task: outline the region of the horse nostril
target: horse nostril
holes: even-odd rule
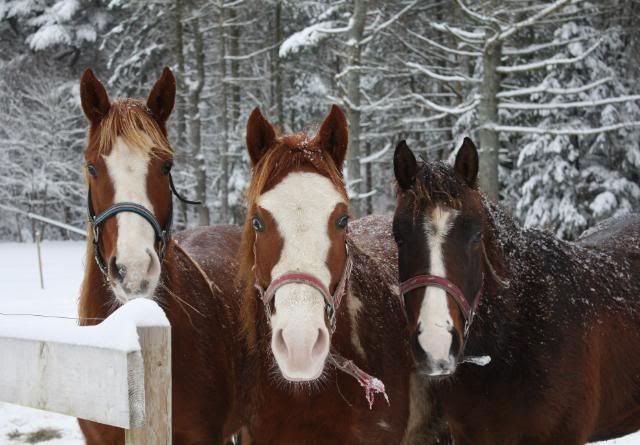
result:
[[[114,280],[121,282],[125,279],[127,271],[125,266],[118,263],[115,256],[110,259],[109,269],[111,276]]]
[[[150,274],[154,265],[154,256],[152,251],[151,250],[147,248],[146,251],[146,252],[149,257],[149,265],[147,271],[148,274]]]
[[[456,329],[453,329],[449,332],[451,332],[451,339],[452,339],[451,343],[450,354],[455,357],[459,354],[461,347],[461,339]]]
[[[329,343],[328,334],[324,331],[318,328],[318,334],[315,341],[311,351],[312,357],[317,357],[322,356],[328,348],[328,341]]]
[[[276,333],[275,334],[274,342],[274,346],[278,353],[283,354],[281,355],[286,356],[288,353],[288,348],[283,333],[283,329],[278,329]]]

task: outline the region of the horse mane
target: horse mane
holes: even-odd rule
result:
[[[273,146],[269,148],[253,169],[252,176],[245,198],[247,212],[244,225],[239,253],[239,264],[238,279],[245,289],[243,296],[242,312],[241,316],[244,331],[250,350],[254,348],[256,340],[256,327],[257,299],[255,295],[254,257],[253,244],[256,238],[251,223],[252,217],[251,210],[260,195],[279,183],[289,173],[295,171],[306,171],[318,173],[326,177],[336,185],[347,203],[348,199],[343,176],[330,155],[323,149],[315,139],[310,139],[305,132],[296,134],[279,136]]]
[[[128,99],[118,99],[111,104],[108,112],[95,131],[90,131],[89,146],[96,148],[99,154],[108,154],[115,143],[117,138],[121,137],[129,146],[137,149],[148,155],[155,156],[163,154],[172,155],[173,151],[167,138],[166,129],[158,124],[151,114],[150,110],[142,100],[126,98]]]

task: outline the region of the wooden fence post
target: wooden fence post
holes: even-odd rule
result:
[[[171,326],[145,326],[137,327],[144,365],[144,381],[145,419],[143,427],[126,430],[126,445],[172,445],[172,392],[171,369]]]

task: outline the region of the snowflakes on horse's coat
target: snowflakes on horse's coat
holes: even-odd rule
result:
[[[122,282],[114,279],[113,288],[114,294],[120,302],[124,303],[133,298],[151,296],[157,285],[160,275],[160,263],[155,248],[155,232],[149,223],[139,215],[129,212],[123,212],[116,215],[118,230],[118,237],[116,245],[116,267],[121,269]],[[109,154],[102,154],[114,189],[113,203],[131,202],[140,205],[154,213],[154,208],[147,193],[147,176],[151,150],[141,150],[130,147],[121,137],[117,137]],[[150,146],[151,140],[147,137],[143,135],[148,141]]]

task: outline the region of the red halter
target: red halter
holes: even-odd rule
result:
[[[342,275],[333,295],[320,279],[310,274],[303,272],[292,271],[283,274],[271,282],[266,290],[259,285],[256,278],[255,287],[258,291],[269,321],[271,318],[271,303],[278,289],[288,284],[303,284],[311,287],[320,292],[324,299],[326,307],[326,312],[330,325],[331,333],[335,332],[336,326],[336,311],[340,304],[347,287],[347,282],[352,270],[352,259],[347,245],[345,245],[347,255],[345,266]]]
[[[437,287],[445,291],[448,295],[452,297],[461,311],[465,319],[465,337],[469,329],[473,320],[476,311],[481,299],[483,287],[483,280],[473,300],[473,305],[469,304],[460,288],[450,281],[445,278],[437,276],[423,274],[425,275],[417,275],[401,283],[400,288],[401,296],[415,289],[425,287]]]

